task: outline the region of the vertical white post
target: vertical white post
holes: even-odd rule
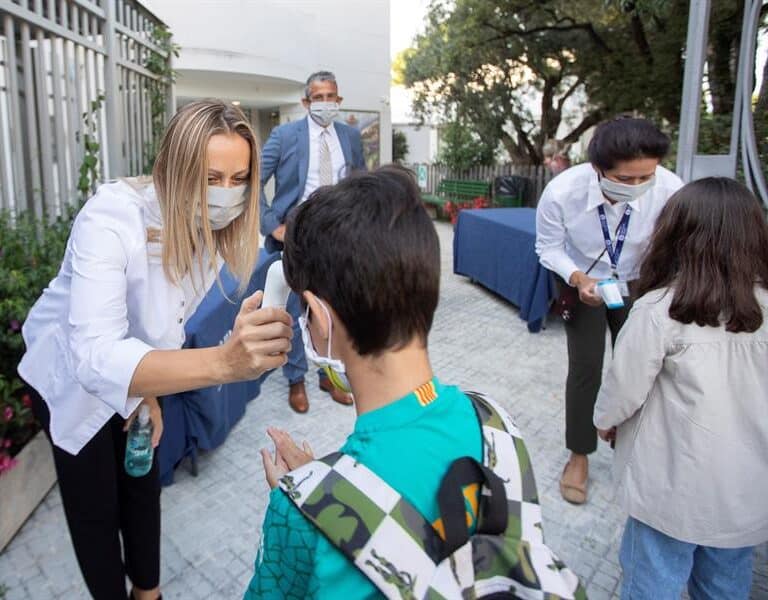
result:
[[[692,177],[694,159],[697,149],[703,74],[708,36],[710,9],[710,0],[691,0],[690,4],[686,51],[683,94],[682,96],[677,156],[677,174],[685,181],[689,181]]]
[[[117,81],[117,69],[118,49],[116,37],[116,17],[115,0],[105,0],[104,5],[105,18],[104,31],[105,48],[106,52],[104,62],[106,123],[108,140],[108,162],[104,174],[105,179],[128,175],[125,171],[122,148],[123,140],[123,115],[119,108],[119,91]]]

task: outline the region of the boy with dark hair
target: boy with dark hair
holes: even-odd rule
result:
[[[321,187],[288,218],[283,261],[287,282],[305,303],[301,327],[306,354],[326,371],[334,385],[353,393],[358,419],[341,451],[314,461],[307,445],[301,451],[284,431],[268,430],[276,445],[275,456],[262,449],[266,476],[272,489],[255,570],[245,598],[379,598],[377,590],[390,597],[419,598],[440,589],[442,597],[454,597],[472,586],[476,592],[521,586],[540,594],[551,592],[567,598],[581,593],[577,578],[542,545],[540,510],[527,454],[511,419],[493,401],[442,383],[433,373],[427,351],[427,338],[439,297],[440,257],[438,236],[421,202],[419,191],[410,171],[388,166],[368,174],[355,174],[332,187]],[[485,546],[487,573],[473,572],[470,532],[492,537],[509,547],[515,563],[507,568],[491,546]],[[460,546],[464,558],[452,554]]]

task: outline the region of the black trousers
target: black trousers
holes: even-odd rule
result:
[[[579,454],[589,454],[597,450],[597,433],[593,423],[594,406],[601,383],[605,345],[606,327],[610,330],[612,346],[631,309],[630,301],[625,297],[625,306],[620,309],[607,309],[604,305],[593,307],[578,301],[572,311],[572,319],[565,323],[568,354],[568,371],[565,396],[566,408],[566,447],[573,452]]]
[[[159,585],[160,563],[160,489],[158,463],[156,455],[149,474],[138,478],[127,475],[124,468],[124,462],[127,433],[123,432],[124,420],[118,415],[114,415],[77,455],[73,455],[53,445],[53,454],[64,511],[78,562],[89,592],[97,600],[123,600],[127,598],[125,579],[127,575],[133,584],[142,589],[152,589]],[[33,412],[50,438],[48,407],[36,391],[30,388],[29,392],[33,400]]]

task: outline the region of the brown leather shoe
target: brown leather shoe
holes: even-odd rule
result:
[[[341,391],[334,387],[328,378],[320,378],[319,383],[320,389],[330,394],[333,400],[340,404],[348,406],[353,405],[353,399],[352,395]]]
[[[306,413],[309,409],[309,403],[305,388],[305,383],[302,381],[290,385],[289,388],[289,399],[288,399],[290,407],[297,413]]]

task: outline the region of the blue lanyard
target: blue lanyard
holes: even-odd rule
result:
[[[628,229],[629,222],[632,208],[628,204],[617,229],[617,234],[615,248],[611,238],[604,206],[600,205],[598,208],[600,222],[603,233],[606,251],[610,259],[612,272],[615,279],[618,279],[618,264]]]

